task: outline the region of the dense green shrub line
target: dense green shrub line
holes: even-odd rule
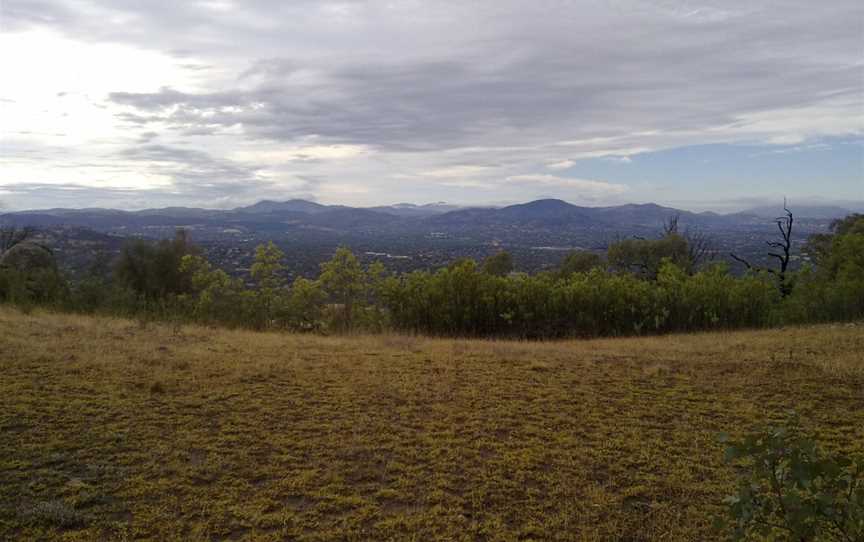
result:
[[[510,257],[499,255],[481,264],[465,259],[439,270],[392,275],[378,262],[365,268],[347,248],[340,248],[315,280],[300,278],[288,286],[283,279],[283,253],[272,243],[258,247],[251,272],[255,288],[209,264],[182,233],[174,240],[151,243],[137,241],[128,245],[114,267],[110,281],[93,277],[72,285],[58,284],[55,274],[49,287],[35,287],[45,270],[0,269],[0,300],[21,305],[42,304],[65,310],[262,329],[327,332],[399,330],[405,332],[447,336],[489,336],[523,338],[594,337],[759,327],[796,323],[855,320],[864,317],[864,217],[856,214],[835,224],[833,234],[814,237],[808,246],[815,263],[786,280],[792,291],[781,291],[775,275],[757,270],[737,278],[721,263],[699,266],[687,258],[687,241],[673,232],[658,240],[627,240],[610,247],[608,263],[585,253],[573,254],[559,270],[531,275],[511,272]]]
[[[479,272],[474,262],[466,261],[435,273],[417,272],[385,282],[384,302],[396,327],[410,331],[446,335],[501,335],[531,338],[574,336],[610,336],[719,328],[756,327],[771,324],[776,317],[772,309],[780,302],[777,289],[769,278],[756,275],[738,278],[729,275],[724,266],[718,265],[690,276],[671,262],[664,262],[656,281],[648,281],[626,273],[612,273],[599,269],[559,278],[550,274],[495,277]]]

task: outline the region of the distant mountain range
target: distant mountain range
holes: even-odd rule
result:
[[[222,228],[240,227],[252,231],[283,231],[287,229],[308,229],[358,235],[369,234],[402,234],[406,233],[496,231],[551,232],[557,234],[586,230],[629,231],[657,229],[673,215],[678,215],[682,224],[705,228],[732,228],[766,223],[783,212],[781,207],[758,207],[747,211],[723,215],[711,212],[696,213],[653,204],[632,204],[604,207],[589,207],[577,206],[558,199],[546,199],[496,208],[463,208],[442,203],[424,205],[402,204],[364,208],[324,204],[298,199],[284,201],[265,200],[252,205],[228,210],[176,207],[130,211],[97,208],[83,209],[52,209],[16,212],[0,215],[0,222],[40,227],[57,226],[77,226],[103,231],[122,229],[191,226]],[[837,207],[812,206],[792,208],[799,219],[827,220],[844,216],[852,211]]]
[[[864,212],[864,204],[854,204],[847,208],[824,205],[790,206],[790,210],[794,213],[795,216],[811,219],[835,219],[844,217],[855,212]],[[744,214],[766,218],[771,218],[784,216],[785,212],[782,205],[778,204],[751,208],[738,214]]]
[[[64,269],[75,276],[86,276],[98,258],[109,258],[118,253],[126,237],[164,238],[172,236],[177,228],[187,228],[212,263],[238,277],[247,277],[255,245],[272,240],[282,248],[292,273],[316,277],[321,262],[329,258],[337,246],[348,246],[367,261],[380,260],[390,269],[403,272],[444,266],[459,258],[469,257],[479,260],[504,248],[512,254],[520,270],[533,271],[554,267],[567,252],[577,249],[601,252],[618,239],[631,237],[658,238],[669,218],[677,214],[682,232],[700,231],[710,243],[714,257],[724,260],[731,251],[761,265],[768,265],[765,242],[778,234],[773,221],[783,210],[770,207],[729,214],[699,213],[653,204],[632,204],[602,207],[577,206],[557,199],[544,199],[509,206],[463,208],[442,203],[426,205],[405,204],[360,208],[295,199],[284,201],[268,200],[228,210],[176,207],[130,211],[97,208],[83,209],[48,209],[0,214],[0,225],[34,226],[59,257]],[[809,235],[826,231],[833,218],[848,215],[847,209],[793,206],[797,221],[794,232],[797,248]]]
[[[585,207],[573,205],[558,199],[545,199],[499,208],[466,209],[453,211],[437,215],[427,220],[431,224],[442,226],[454,224],[496,226],[517,225],[535,227],[561,227],[606,225],[611,226],[621,225],[634,226],[659,226],[675,214],[679,215],[683,221],[693,223],[712,222],[723,218],[713,213],[695,213],[652,204],[631,204],[608,207]]]

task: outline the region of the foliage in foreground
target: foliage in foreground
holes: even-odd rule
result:
[[[738,467],[740,474],[738,492],[726,499],[727,517],[718,520],[718,527],[727,529],[733,540],[786,540],[800,542],[826,540],[852,542],[864,540],[864,456],[851,457],[823,452],[813,437],[803,431],[796,416],[783,426],[763,428],[734,441],[725,436],[720,439],[727,443],[726,460]]]

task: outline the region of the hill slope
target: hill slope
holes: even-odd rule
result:
[[[107,539],[404,540],[520,540],[686,540],[713,539],[710,520],[724,494],[732,489],[732,471],[723,465],[716,433],[740,431],[794,407],[836,448],[864,448],[864,368],[859,360],[864,340],[861,326],[827,326],[755,332],[539,344],[421,339],[397,336],[333,338],[140,325],[130,321],[39,314],[28,316],[0,307],[0,504],[0,535],[4,539]]]
[[[554,198],[496,208],[457,208],[443,204],[416,206],[407,204],[362,208],[333,205],[329,206],[297,199],[282,202],[265,200],[250,206],[226,210],[182,208],[150,209],[132,212],[107,209],[56,209],[24,211],[0,215],[0,219],[11,224],[39,226],[71,225],[105,229],[133,226],[162,226],[192,225],[229,226],[235,224],[282,224],[287,222],[349,231],[358,226],[376,226],[375,231],[406,233],[445,228],[458,229],[508,226],[547,229],[566,228],[577,229],[599,224],[626,227],[657,227],[674,214],[680,215],[683,223],[698,225],[734,225],[754,217],[739,215],[722,216],[710,213],[693,213],[652,204],[632,204],[609,207],[579,207]]]

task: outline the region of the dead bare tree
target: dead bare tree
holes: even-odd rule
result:
[[[680,213],[676,213],[672,214],[663,225],[663,231],[665,236],[678,233],[679,225]]]
[[[2,254],[16,245],[26,240],[32,236],[35,231],[33,227],[25,227],[21,228],[13,226],[4,226],[0,228],[0,254]]]
[[[752,265],[749,261],[730,252],[730,255],[733,259],[745,265],[747,269],[762,271],[763,270],[776,276],[778,281],[778,285],[780,292],[783,297],[787,296],[791,291],[791,286],[788,281],[787,272],[791,260],[792,234],[794,220],[793,213],[789,210],[785,199],[783,205],[785,216],[777,217],[775,221],[780,232],[781,237],[781,241],[766,241],[766,244],[773,250],[768,252],[767,256],[777,259],[778,263],[778,269],[760,267]]]
[[[713,260],[716,256],[716,242],[714,237],[698,229],[688,229],[684,235],[688,245],[688,257],[694,270],[698,270],[704,262]]]
[[[664,237],[671,235],[681,235],[687,243],[687,257],[689,264],[690,272],[696,272],[705,261],[713,260],[716,252],[716,244],[713,237],[695,227],[688,226],[684,232],[680,234],[680,213],[675,212],[663,223],[663,229]]]

